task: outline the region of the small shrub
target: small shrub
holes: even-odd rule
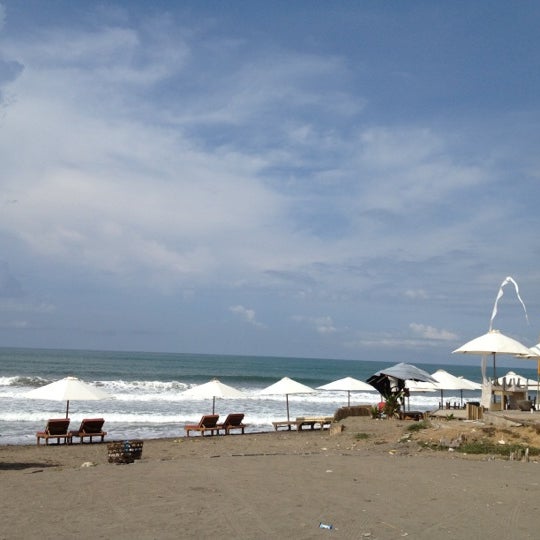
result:
[[[368,439],[370,435],[367,433],[362,432],[360,433],[355,434],[355,439],[358,440],[364,440]]]
[[[383,411],[387,418],[391,418],[399,416],[401,405],[400,401],[403,397],[403,392],[401,391],[399,392],[390,394],[385,396],[385,402],[384,406]]]
[[[509,457],[512,453],[516,454],[521,451],[523,454],[528,447],[529,450],[529,456],[536,456],[540,455],[540,448],[519,444],[507,444],[503,445],[481,440],[464,442],[454,450],[464,453],[473,455],[496,455],[505,457]],[[447,451],[449,447],[433,442],[418,442],[424,448],[429,448],[433,450]]]
[[[526,446],[519,444],[507,444],[503,445],[484,441],[473,441],[462,444],[459,448],[460,452],[471,454],[492,454],[510,457],[510,453],[525,452]],[[529,456],[535,456],[540,454],[540,449],[533,447],[529,447]]]
[[[429,422],[422,420],[409,425],[407,428],[408,431],[414,432],[429,428],[430,426]]]

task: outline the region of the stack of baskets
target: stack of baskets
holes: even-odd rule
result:
[[[135,459],[140,459],[142,455],[143,444],[143,440],[131,440],[127,441],[116,441],[107,443],[108,451],[108,459],[109,463],[125,464],[126,463],[133,463]]]

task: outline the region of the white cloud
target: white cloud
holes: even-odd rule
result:
[[[426,291],[422,289],[409,289],[404,292],[404,293],[406,297],[413,299],[427,299],[428,295]]]
[[[338,332],[338,328],[334,324],[332,317],[328,316],[309,317],[296,315],[290,318],[294,321],[301,323],[307,323],[310,327],[314,328],[316,332],[322,335],[329,335]]]
[[[236,305],[234,306],[230,306],[229,309],[231,312],[237,315],[245,321],[255,326],[260,327],[264,327],[264,325],[256,320],[256,312],[252,309],[246,308],[241,305]]]
[[[313,322],[314,322],[316,326],[317,332],[324,335],[336,333],[337,329],[334,324],[332,318],[328,316],[324,317],[315,318]]]
[[[30,32],[9,31],[9,19],[0,35],[4,75],[1,79],[0,152],[0,232],[4,258],[30,298],[49,298],[55,306],[77,304],[66,297],[106,288],[113,305],[119,290],[131,297],[146,294],[195,302],[209,288],[228,295],[225,305],[235,304],[233,314],[252,324],[259,324],[248,303],[272,302],[285,321],[290,313],[333,313],[296,319],[314,334],[337,337],[356,346],[431,347],[454,338],[453,332],[415,323],[409,327],[411,303],[415,302],[418,320],[456,320],[455,328],[472,325],[471,290],[480,298],[518,265],[525,299],[537,280],[534,249],[537,213],[526,206],[537,194],[534,114],[490,112],[491,126],[474,113],[446,120],[446,110],[431,115],[412,108],[406,116],[383,114],[391,88],[375,97],[366,79],[369,61],[322,38],[316,55],[257,26],[261,39],[229,32],[218,17],[190,17],[173,9],[168,12],[100,8],[95,19],[72,14]],[[348,328],[369,328],[357,340]],[[499,141],[489,127],[502,125]],[[378,320],[389,333],[375,330]],[[5,15],[0,3],[0,26]],[[35,23],[28,12],[28,28]]]
[[[457,335],[447,330],[442,329],[438,329],[431,326],[417,323],[410,323],[409,326],[414,333],[419,335],[424,338],[431,340],[446,341],[452,341],[457,339],[459,337]]]

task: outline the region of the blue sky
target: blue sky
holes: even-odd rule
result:
[[[498,287],[507,275],[516,279],[529,314],[529,324],[512,288],[505,288],[494,326],[531,347],[540,340],[539,197],[540,4],[531,1],[289,2],[97,2],[0,0],[0,344],[7,346],[54,347],[296,356],[419,362],[456,362],[450,351],[487,330]]]

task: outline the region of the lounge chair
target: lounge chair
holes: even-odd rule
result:
[[[79,437],[79,442],[84,444],[84,438],[89,438],[91,444],[93,441],[93,437],[101,437],[100,442],[104,442],[104,437],[108,433],[102,430],[105,419],[101,418],[95,418],[91,419],[83,419],[78,430],[76,431],[70,431],[70,437]]]
[[[210,431],[211,435],[218,431],[217,422],[219,418],[219,415],[212,414],[214,415],[204,415],[198,424],[191,424],[185,425],[184,430],[185,428],[188,438],[191,431],[197,431],[201,432],[201,435],[204,436],[205,432]]]
[[[68,430],[70,419],[68,418],[63,418],[61,419],[49,419],[44,430],[36,433],[37,440],[37,444],[40,445],[40,440],[44,439],[47,446],[49,443],[49,439],[56,439],[59,445],[62,438],[65,445],[71,443],[71,436]]]
[[[245,415],[242,413],[232,413],[228,415],[223,423],[217,424],[218,434],[220,430],[224,430],[226,436],[229,434],[231,430],[239,429],[243,435],[246,425],[242,422]]]

